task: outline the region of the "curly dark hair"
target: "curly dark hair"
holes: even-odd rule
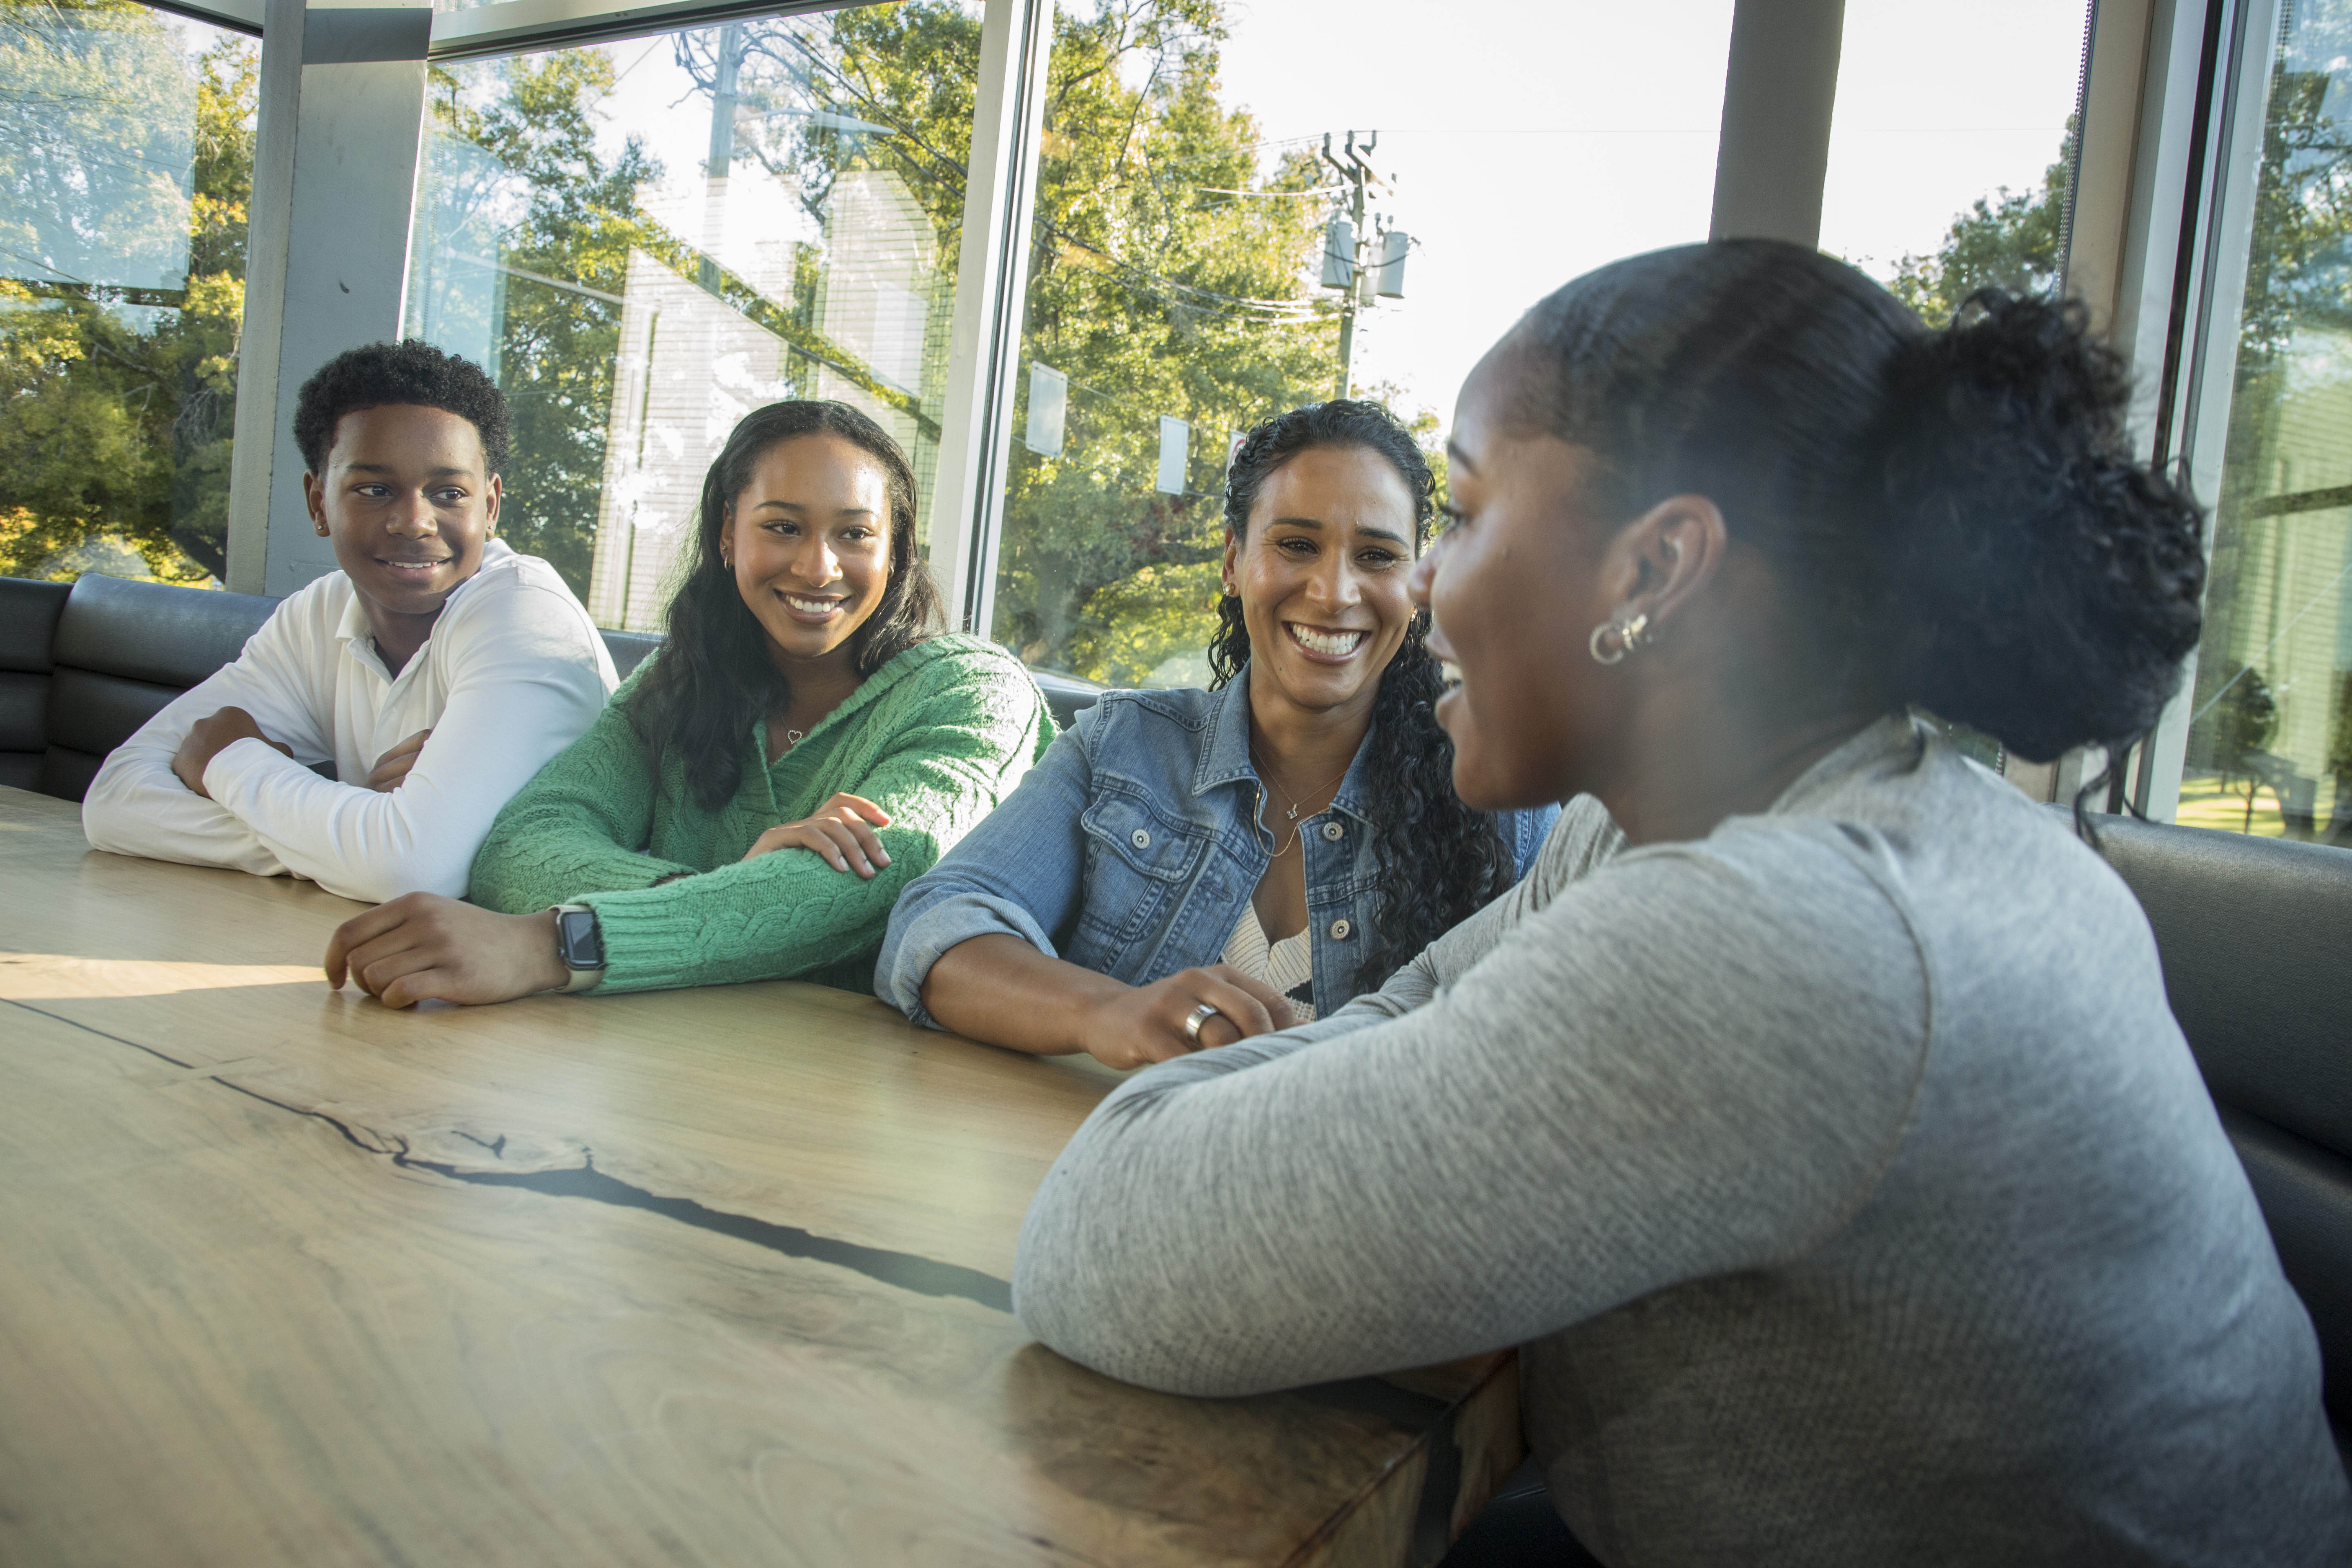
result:
[[[884,472],[890,516],[888,578],[881,601],[848,639],[853,665],[861,676],[870,675],[896,655],[944,629],[945,618],[938,590],[916,547],[917,494],[913,470],[898,444],[866,415],[844,402],[783,401],[757,409],[739,422],[705,476],[696,529],[678,563],[682,575],[666,612],[667,639],[628,697],[626,713],[649,751],[657,780],[668,748],[677,748],[697,800],[714,812],[733,797],[742,782],[743,747],[754,723],[784,703],[789,689],[769,657],[767,634],[745,602],[719,547],[730,511],[764,453],[781,442],[818,432],[840,436],[873,457]]]
[[[1425,946],[1511,884],[1517,873],[1513,855],[1491,817],[1465,805],[1452,786],[1454,747],[1432,711],[1444,689],[1438,663],[1427,650],[1428,616],[1417,611],[1379,682],[1367,742],[1372,747],[1369,794],[1383,813],[1374,842],[1384,895],[1353,987],[1359,993],[1374,989]],[[1409,433],[1381,405],[1335,399],[1278,415],[1251,429],[1234,458],[1223,495],[1226,527],[1235,540],[1244,540],[1259,493],[1269,476],[1303,451],[1317,447],[1365,448],[1393,465],[1414,498],[1415,550],[1425,542],[1433,511],[1434,474]],[[1250,656],[1250,639],[1239,596],[1219,599],[1219,626],[1207,648],[1214,689],[1223,688],[1244,670]]]
[[[1796,602],[1790,627],[1804,669],[1826,695],[1894,711],[1914,707],[1991,735],[2018,755],[2039,763],[2090,743],[2118,756],[2153,727],[2199,637],[2204,572],[2201,510],[2183,483],[2133,458],[2124,431],[2131,382],[2121,357],[2092,337],[2081,305],[1981,290],[1944,330],[1930,330],[1884,289],[1845,264],[1787,242],[1742,238],[1651,252],[1591,272],[1538,304],[1506,342],[1520,358],[1518,420],[1585,447],[1601,460],[1591,496],[1605,515],[1630,519],[1676,492],[1712,497],[1732,532],[1764,553]]]
[[[294,439],[310,473],[321,473],[340,419],[348,413],[391,405],[411,405],[438,408],[469,420],[478,430],[488,475],[500,473],[509,455],[510,433],[509,408],[500,390],[478,365],[418,340],[365,344],[339,354],[319,369],[300,386],[293,420]]]

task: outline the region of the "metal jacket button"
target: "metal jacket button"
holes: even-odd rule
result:
[[[1337,842],[1344,837],[1344,829],[1339,822],[1335,820],[1326,822],[1321,830],[1322,837],[1328,841]]]
[[[1151,834],[1147,830],[1139,827],[1133,830],[1130,836],[1130,842],[1137,850],[1148,849],[1151,842]]]
[[[1350,921],[1344,918],[1334,921],[1328,929],[1328,934],[1334,941],[1343,941],[1349,938],[1353,929]]]

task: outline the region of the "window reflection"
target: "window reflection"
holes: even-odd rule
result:
[[[2237,365],[2179,820],[2254,834],[2352,843],[2352,6],[2344,0],[2295,0],[2285,7],[2269,99]]]
[[[1016,405],[991,634],[1031,664],[1116,686],[1204,685],[1219,584],[1223,481],[1234,437],[1268,416],[1332,395],[1339,381],[1348,277],[1359,277],[1346,375],[1352,395],[1383,400],[1436,452],[1460,383],[1483,351],[1542,293],[1612,258],[1706,235],[1731,4],[1683,6],[1667,48],[1646,13],[1580,0],[1543,7],[1461,5],[1435,26],[1425,5],[1363,0],[1336,26],[1329,8],[1290,0],[1224,5],[1192,0],[1066,0],[1055,20]],[[1360,214],[1347,171],[1350,131],[1370,175]]]
[[[509,395],[516,420],[503,530],[518,548],[546,556],[571,581],[601,625],[656,630],[707,464],[741,415],[762,403],[793,396],[843,398],[874,416],[907,447],[931,500],[978,46],[978,13],[951,3],[910,2],[810,16],[764,17],[622,43],[437,67],[412,253],[407,331],[485,363]]]
[[[242,36],[117,0],[9,5],[0,11],[0,574],[69,579],[86,571],[215,585],[225,573],[229,460],[257,96],[257,43]]]

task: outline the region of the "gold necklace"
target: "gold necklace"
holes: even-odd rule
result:
[[[1290,840],[1274,851],[1270,858],[1278,860],[1298,844],[1304,827],[1297,819],[1306,800],[1333,793],[1344,779],[1348,769],[1344,769],[1322,789],[1304,797],[1292,795],[1257,755],[1253,745],[1249,749],[1249,754],[1262,779],[1270,784],[1290,802],[1286,811],[1286,820],[1294,826]],[[1329,802],[1327,798],[1325,809],[1328,809]]]

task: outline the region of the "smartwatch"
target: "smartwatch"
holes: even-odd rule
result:
[[[568,983],[559,989],[567,992],[582,992],[594,987],[604,977],[605,960],[601,933],[593,910],[581,904],[555,905],[558,954],[570,973]]]

